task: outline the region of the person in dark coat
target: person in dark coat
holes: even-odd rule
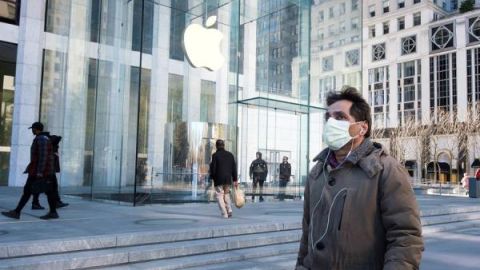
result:
[[[60,172],[59,149],[59,144],[62,138],[61,136],[54,135],[50,135],[47,131],[46,133],[51,142],[53,151],[54,153],[54,164],[55,172],[58,173]],[[54,195],[56,202],[56,208],[60,208],[68,206],[69,204],[62,201],[59,195],[58,186],[58,181],[55,173],[53,177],[52,188],[53,193],[54,191]],[[39,198],[40,193],[35,193],[37,194],[33,194],[32,205],[32,210],[40,210],[45,209],[44,207],[40,205]]]
[[[279,189],[280,187],[279,194],[279,200],[283,201],[285,198],[285,191],[287,184],[290,180],[291,174],[291,165],[288,161],[288,157],[284,156],[283,161],[280,165],[279,170]]]
[[[54,160],[54,154],[52,145],[47,132],[43,132],[43,124],[39,122],[34,122],[30,128],[35,136],[31,146],[30,157],[30,161],[25,172],[28,173],[28,178],[24,187],[23,194],[16,208],[13,210],[6,212],[2,212],[1,214],[10,218],[19,219],[21,211],[31,197],[33,186],[36,181],[40,181],[40,179],[44,179],[46,183],[52,183],[55,175]],[[53,189],[49,187],[46,192],[49,206],[49,213],[39,218],[42,219],[53,219],[59,217],[56,211],[56,202]]]
[[[253,188],[252,201],[254,201],[256,192],[258,186],[260,186],[260,202],[264,201],[263,194],[263,189],[264,183],[268,174],[268,168],[267,163],[262,159],[262,155],[261,151],[256,153],[256,158],[251,164],[249,172],[250,177],[253,181]]]
[[[213,179],[218,203],[221,213],[224,218],[228,218],[232,217],[233,211],[232,212],[230,193],[230,188],[233,182],[236,188],[238,185],[237,168],[235,160],[233,154],[225,150],[225,145],[223,140],[217,140],[216,145],[217,151],[212,155],[212,159],[210,165],[210,178]]]

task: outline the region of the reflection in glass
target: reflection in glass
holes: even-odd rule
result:
[[[167,122],[178,122],[182,121],[183,105],[183,76],[173,74],[169,74],[168,87],[168,99]]]
[[[215,122],[215,91],[216,83],[212,81],[202,80],[201,83],[201,91],[200,114],[200,121],[203,122]]]
[[[8,183],[10,148],[12,132],[15,87],[14,83],[15,77],[17,45],[8,43],[0,42],[0,50],[2,53],[0,56],[0,186],[6,186]]]
[[[57,0],[48,0],[46,8],[45,28],[46,32],[48,32],[60,35],[67,36],[69,35],[70,19],[71,1]]]
[[[20,5],[19,1],[15,0],[0,0],[0,21],[12,22],[18,24],[18,18]]]

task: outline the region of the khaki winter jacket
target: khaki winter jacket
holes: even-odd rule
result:
[[[369,270],[382,269],[391,270],[418,269],[424,245],[422,240],[419,210],[409,179],[408,173],[398,162],[383,151],[381,145],[367,139],[348,156],[344,163],[334,170],[326,162],[330,150],[326,149],[315,158],[317,163],[310,172],[305,188],[303,224],[303,234],[301,240],[296,269],[347,270]]]

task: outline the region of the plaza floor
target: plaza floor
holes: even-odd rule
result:
[[[243,208],[234,210],[234,215],[232,219],[222,219],[216,204],[180,204],[172,205],[158,204],[135,207],[108,203],[103,203],[81,199],[76,197],[67,197],[63,199],[71,205],[59,210],[60,219],[45,221],[37,218],[46,213],[46,210],[31,210],[29,201],[19,221],[0,216],[0,243],[8,243],[38,240],[61,239],[74,239],[116,234],[120,234],[136,232],[157,232],[177,230],[189,230],[197,228],[208,228],[214,226],[233,226],[274,222],[300,222],[303,209],[301,201],[249,203]],[[422,265],[422,269],[452,269],[459,270],[480,269],[480,228],[469,228],[447,232],[433,233],[425,236],[426,242],[426,248]],[[432,196],[417,196],[423,214],[433,215],[446,209],[454,209],[474,207],[480,206],[480,199]],[[0,211],[14,208],[20,196],[21,189],[3,188],[0,192]],[[278,269],[290,269],[294,256],[280,256],[277,260],[270,258],[262,262],[255,260],[250,263],[266,266],[257,269],[268,269],[268,260],[277,265]],[[48,206],[45,197],[41,196],[42,204]]]

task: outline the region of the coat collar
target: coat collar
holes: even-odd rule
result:
[[[367,137],[347,158],[344,163],[348,162],[354,165],[358,165],[369,177],[372,177],[384,168],[381,164],[380,157],[384,152],[381,144],[373,142]],[[322,167],[331,149],[327,148],[315,157],[313,161],[321,164]]]

